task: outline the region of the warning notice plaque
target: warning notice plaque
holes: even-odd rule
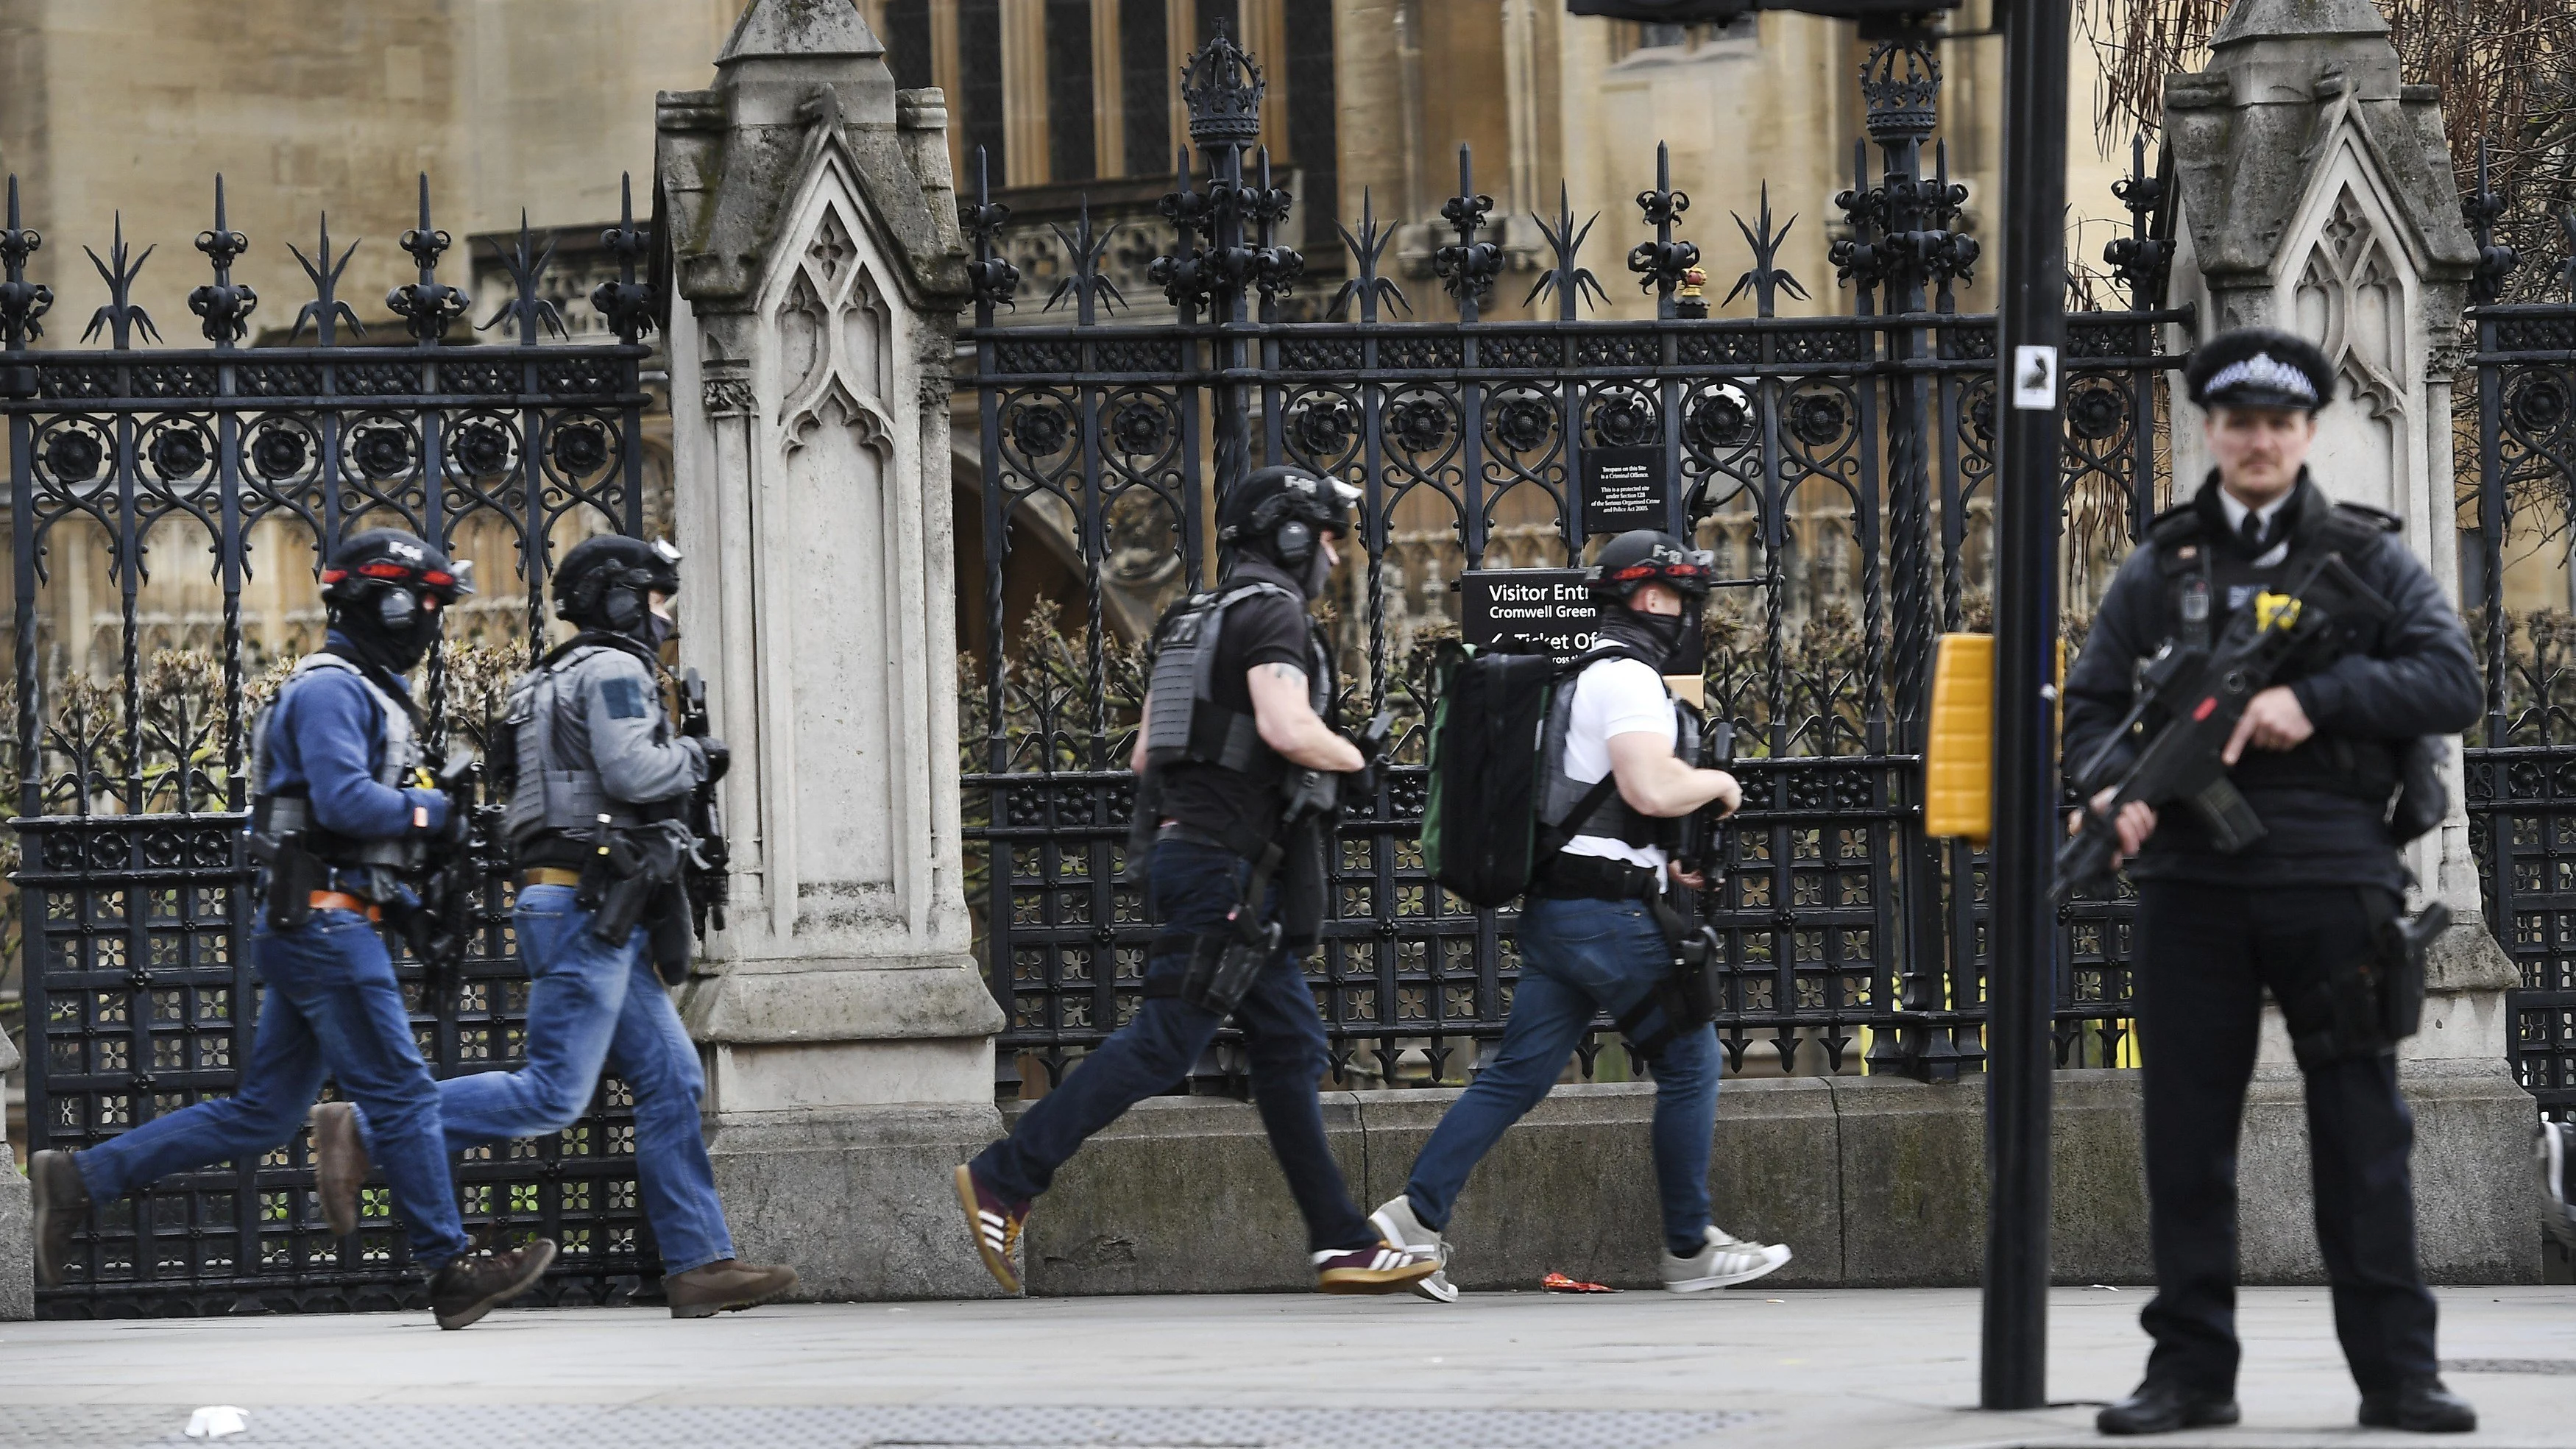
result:
[[[1667,521],[1664,450],[1657,446],[1588,448],[1582,453],[1581,500],[1585,534],[1597,537],[1638,529],[1663,529]]]

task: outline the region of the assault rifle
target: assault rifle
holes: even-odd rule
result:
[[[717,780],[704,779],[691,792],[686,822],[697,843],[695,856],[683,873],[695,934],[702,940],[710,928],[725,930],[729,848],[723,833]],[[678,691],[681,732],[685,737],[708,738],[711,732],[705,685],[698,670],[693,667],[682,670]]]
[[[419,773],[421,785],[442,791],[450,802],[451,818],[446,831],[428,841],[418,903],[400,922],[400,930],[412,954],[424,967],[424,1001],[435,1003],[453,991],[478,926],[477,894],[485,882],[486,860],[501,807],[478,804],[483,763],[471,745],[460,745],[454,754],[430,747]]]
[[[2338,553],[2326,553],[2279,593],[2261,592],[2232,614],[2226,633],[2210,648],[2168,643],[2141,671],[2133,707],[2074,778],[2082,804],[2080,829],[2057,851],[2054,901],[2061,905],[2078,891],[2110,882],[2119,845],[2114,819],[2129,802],[2157,807],[2183,801],[2204,822],[2216,850],[2229,854],[2244,850],[2268,831],[2229,778],[2222,754],[2249,704],[2287,665],[2325,655],[2348,621],[2387,619],[2391,607],[2351,571]],[[2165,720],[2116,782],[2104,777],[2123,742],[2150,713]],[[2109,802],[2096,809],[2090,799],[2107,786],[2114,788]]]
[[[1683,817],[1680,839],[1671,855],[1684,872],[1704,874],[1713,879],[1722,873],[1734,830],[1732,812],[1724,812],[1713,802]],[[1702,723],[1697,756],[1693,763],[1700,768],[1730,771],[1735,759],[1735,728],[1732,720]]]

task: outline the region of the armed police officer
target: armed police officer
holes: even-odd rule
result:
[[[375,529],[349,538],[331,554],[321,575],[329,623],[324,650],[302,659],[252,727],[252,853],[259,863],[250,955],[264,987],[253,1049],[233,1094],[162,1116],[85,1151],[38,1153],[32,1161],[39,1279],[61,1282],[79,1221],[93,1203],[110,1201],[168,1174],[220,1162],[249,1162],[289,1141],[310,1110],[317,1165],[349,1126],[345,1104],[313,1105],[326,1077],[371,1114],[373,1143],[441,1329],[464,1328],[533,1285],[553,1259],[555,1244],[543,1239],[509,1252],[472,1251],[461,1225],[444,1149],[438,1090],[422,1058],[377,922],[417,907],[413,891],[433,844],[453,841],[464,806],[427,782],[415,708],[403,678],[440,639],[445,608],[470,590],[464,571],[417,536]],[[353,1181],[345,1211],[324,1214],[334,1235],[356,1230]]]
[[[1541,738],[1540,846],[1562,845],[1542,862],[1524,901],[1517,933],[1523,964],[1502,1041],[1417,1155],[1404,1193],[1381,1206],[1372,1217],[1390,1241],[1438,1253],[1444,1270],[1415,1286],[1421,1297],[1454,1301],[1442,1232],[1471,1171],[1510,1126],[1546,1097],[1596,1017],[1608,1012],[1650,1065],[1657,1091],[1652,1138],[1662,1217],[1661,1286],[1683,1294],[1749,1281],[1773,1272],[1792,1257],[1788,1247],[1741,1240],[1711,1223],[1708,1179],[1720,1076],[1719,1048],[1708,1016],[1674,978],[1685,913],[1667,899],[1670,886],[1702,886],[1671,859],[1678,820],[1713,805],[1730,813],[1741,803],[1741,788],[1729,772],[1696,766],[1683,715],[1662,677],[1698,657],[1690,639],[1714,578],[1713,558],[1668,534],[1639,529],[1604,543],[1586,582],[1599,612],[1598,645],[1577,663],[1572,687],[1558,690]]]
[[[1138,848],[1149,848],[1150,903],[1159,920],[1138,1012],[1020,1117],[1010,1135],[955,1171],[956,1190],[980,1256],[1006,1291],[1020,1290],[1014,1252],[1033,1201],[1084,1142],[1137,1102],[1179,1084],[1230,1014],[1246,1037],[1254,1096],[1274,1152],[1305,1222],[1319,1290],[1330,1293],[1397,1293],[1438,1266],[1431,1253],[1388,1245],[1351,1200],[1327,1143],[1317,1095],[1328,1047],[1299,959],[1317,943],[1322,912],[1323,820],[1295,802],[1370,764],[1356,743],[1325,722],[1335,696],[1331,653],[1307,613],[1338,559],[1330,540],[1348,534],[1347,487],[1299,470],[1269,467],[1249,474],[1225,500],[1218,523],[1231,562],[1217,591],[1187,599],[1162,620],[1144,722],[1131,763],[1140,775]]]
[[[721,779],[730,758],[721,740],[676,736],[662,702],[660,645],[674,634],[668,604],[679,588],[678,553],[667,544],[603,535],[568,550],[553,581],[556,614],[579,630],[512,685],[495,754],[511,789],[503,821],[519,876],[514,915],[517,942],[530,976],[525,1067],[453,1078],[440,1086],[446,1151],[555,1133],[579,1120],[608,1064],[634,1093],[636,1159],[643,1205],[665,1267],[664,1289],[673,1317],[696,1318],[766,1302],[795,1286],[793,1270],[736,1261],[700,1128],[704,1080],[697,1052],[664,988],[686,980],[691,933],[682,877],[697,845],[683,820],[687,798],[701,781]],[[352,1192],[365,1164],[326,1162],[327,1182]]]
[[[2408,882],[2391,819],[2405,815],[2404,764],[2423,738],[2462,730],[2480,709],[2481,687],[2463,626],[2432,577],[2395,536],[2396,518],[2331,499],[2304,466],[2334,384],[2329,361],[2309,342],[2277,331],[2242,329],[2205,342],[2185,373],[2216,468],[2190,501],[2161,515],[2107,590],[2067,686],[2064,721],[2069,778],[2088,791],[2121,776],[2141,736],[2123,731],[2140,665],[2165,645],[2207,648],[2239,611],[2260,607],[2281,618],[2284,596],[2336,555],[2374,600],[2317,598],[2341,630],[2328,650],[2292,661],[2250,700],[2220,758],[2263,832],[2230,854],[2194,812],[2127,803],[2112,822],[2139,892],[2136,943],[2151,1241],[2158,1291],[2141,1316],[2154,1345],[2141,1386],[2098,1417],[2104,1433],[2131,1434],[2235,1422],[2236,1151],[2264,992],[2281,1004],[2304,1076],[2317,1224],[2340,1340],[2361,1393],[2361,1424],[2424,1431],[2469,1431],[2476,1417],[2437,1377],[2435,1305],[2420,1276],[2409,1165],[2414,1122],[2399,1092],[2393,1042],[2352,986],[2406,969],[2383,955]]]

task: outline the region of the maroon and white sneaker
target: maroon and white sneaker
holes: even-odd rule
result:
[[[1442,1268],[1438,1249],[1418,1246],[1396,1247],[1382,1240],[1373,1247],[1316,1251],[1311,1257],[1317,1274],[1317,1291],[1328,1294],[1370,1295],[1403,1293]]]
[[[982,1263],[1005,1291],[1016,1295],[1023,1290],[1015,1259],[1015,1251],[1032,1204],[1028,1202],[1009,1203],[975,1175],[970,1164],[961,1164],[953,1172],[957,1194]]]

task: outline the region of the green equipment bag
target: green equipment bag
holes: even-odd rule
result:
[[[1540,807],[1548,763],[1540,758],[1546,722],[1560,690],[1570,688],[1581,667],[1597,660],[1598,653],[1561,665],[1543,644],[1506,639],[1488,647],[1446,643],[1434,671],[1434,699],[1429,740],[1428,795],[1421,836],[1428,865],[1439,884],[1477,908],[1498,908],[1522,894],[1568,838],[1542,826]],[[1615,776],[1606,776],[1566,818],[1586,820],[1616,787]]]

